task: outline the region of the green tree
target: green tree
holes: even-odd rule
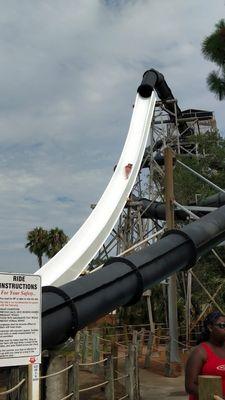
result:
[[[197,141],[199,157],[176,156],[177,158],[197,172],[201,174],[223,189],[225,186],[225,139],[220,135],[218,131],[208,132],[190,138],[191,141]],[[215,194],[215,190],[211,188],[208,184],[202,181],[197,177],[185,169],[182,165],[177,164],[174,171],[174,185],[175,197],[177,201],[185,205],[195,203],[197,194],[199,200],[203,199],[210,195]]]
[[[63,232],[63,230],[57,227],[53,229],[51,229],[48,233],[48,245],[46,250],[46,254],[48,258],[51,258],[61,250],[68,241],[69,239],[67,235]]]
[[[202,45],[202,52],[205,58],[215,63],[218,67],[218,71],[213,71],[208,75],[207,79],[207,83],[210,90],[221,100],[225,99],[225,20],[221,19],[215,26],[215,31],[204,39]]]
[[[43,267],[42,266],[42,259],[44,254],[46,253],[48,245],[48,234],[47,230],[46,230],[41,227],[36,227],[36,228],[28,232],[27,237],[27,241],[28,241],[24,247],[28,248],[31,253],[33,253],[37,256],[39,268]]]
[[[197,135],[195,139],[198,146],[199,157],[178,156],[182,162],[201,174],[220,187],[225,189],[225,140],[217,131]],[[196,202],[196,197],[200,201],[211,195],[215,195],[215,190],[190,172],[182,166],[176,163],[174,171],[174,183],[175,199],[182,204],[186,205],[191,204]],[[219,285],[225,277],[225,269],[213,254],[209,253],[200,259],[193,268],[194,273],[209,291],[212,295],[215,292]],[[205,304],[209,302],[209,298],[195,279],[193,279],[192,294],[192,309],[193,317],[197,317],[202,310]],[[224,246],[216,247],[216,251],[223,260],[225,260],[225,251]],[[225,297],[220,295],[216,299],[221,308],[225,309]],[[178,286],[179,297],[184,299],[184,295],[180,287]],[[182,314],[181,309],[179,309],[180,318]],[[178,274],[179,280],[181,282],[181,275]]]

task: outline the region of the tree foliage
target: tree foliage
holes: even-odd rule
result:
[[[202,52],[205,58],[215,63],[218,67],[218,71],[213,71],[208,75],[207,79],[207,83],[209,88],[216,96],[220,100],[225,99],[225,20],[221,19],[215,26],[215,31],[204,39],[202,45]]]
[[[63,230],[57,227],[53,229],[51,229],[48,233],[48,244],[46,252],[47,257],[50,258],[51,258],[57,254],[64,246],[68,241],[69,239],[67,235],[63,232]]]
[[[43,256],[47,256],[48,258],[52,258],[58,251],[62,249],[64,245],[68,242],[69,238],[63,231],[57,227],[48,231],[41,227],[37,227],[27,233],[27,242],[25,246],[29,251],[37,256],[39,268],[41,268],[42,264]]]
[[[31,231],[28,232],[27,237],[27,241],[28,241],[25,246],[25,247],[29,249],[29,251],[37,256],[39,268],[43,267],[42,266],[42,259],[47,250],[48,242],[48,234],[47,230],[46,230],[41,227],[37,227]]]
[[[179,159],[188,166],[208,179],[223,189],[225,186],[225,142],[224,138],[220,136],[219,132],[216,130],[213,132],[209,132],[195,136],[190,138],[191,142],[195,141],[198,148],[199,157],[193,156],[188,157],[186,156],[177,156],[177,159]],[[177,201],[185,205],[195,203],[196,199],[200,200],[210,195],[215,193],[215,190],[208,184],[202,181],[196,176],[192,174],[181,165],[177,164],[174,171],[174,187],[175,197]]]
[[[198,146],[199,157],[195,157],[180,156],[183,162],[198,172],[223,189],[225,188],[225,139],[216,131],[197,135],[195,139]],[[175,197],[177,201],[185,205],[196,203],[204,199],[208,196],[217,193],[214,189],[187,170],[182,165],[176,164],[174,171],[174,179]],[[193,269],[194,273],[211,295],[213,295],[220,284],[225,278],[225,268],[211,252],[199,260]],[[193,318],[197,317],[206,304],[210,302],[209,296],[195,279],[193,279],[192,294],[192,310]],[[216,301],[221,308],[225,309],[225,303],[222,289]],[[223,245],[216,248],[216,251],[223,261],[225,261],[225,248]],[[185,318],[185,300],[183,310],[179,309],[181,320]],[[179,296],[184,297],[181,288],[178,287]],[[215,304],[212,303],[215,309]]]

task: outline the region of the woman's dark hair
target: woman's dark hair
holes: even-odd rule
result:
[[[214,311],[210,313],[209,313],[205,319],[203,323],[203,329],[197,341],[197,344],[200,344],[201,342],[208,341],[210,336],[210,332],[208,328],[209,325],[213,325],[213,323],[217,321],[219,317],[224,317],[224,315],[219,311]]]

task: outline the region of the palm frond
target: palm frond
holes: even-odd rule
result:
[[[215,94],[218,99],[221,100],[225,99],[225,80],[221,78],[218,72],[214,71],[210,73],[207,78],[207,83],[210,90],[211,91]]]

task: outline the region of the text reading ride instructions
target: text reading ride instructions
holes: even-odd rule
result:
[[[41,331],[40,327],[41,321],[41,283],[40,276],[34,275],[12,274],[0,274],[0,318],[1,322],[0,327],[0,366],[15,365],[24,365],[33,362],[38,362],[41,352],[41,339],[40,341]]]

